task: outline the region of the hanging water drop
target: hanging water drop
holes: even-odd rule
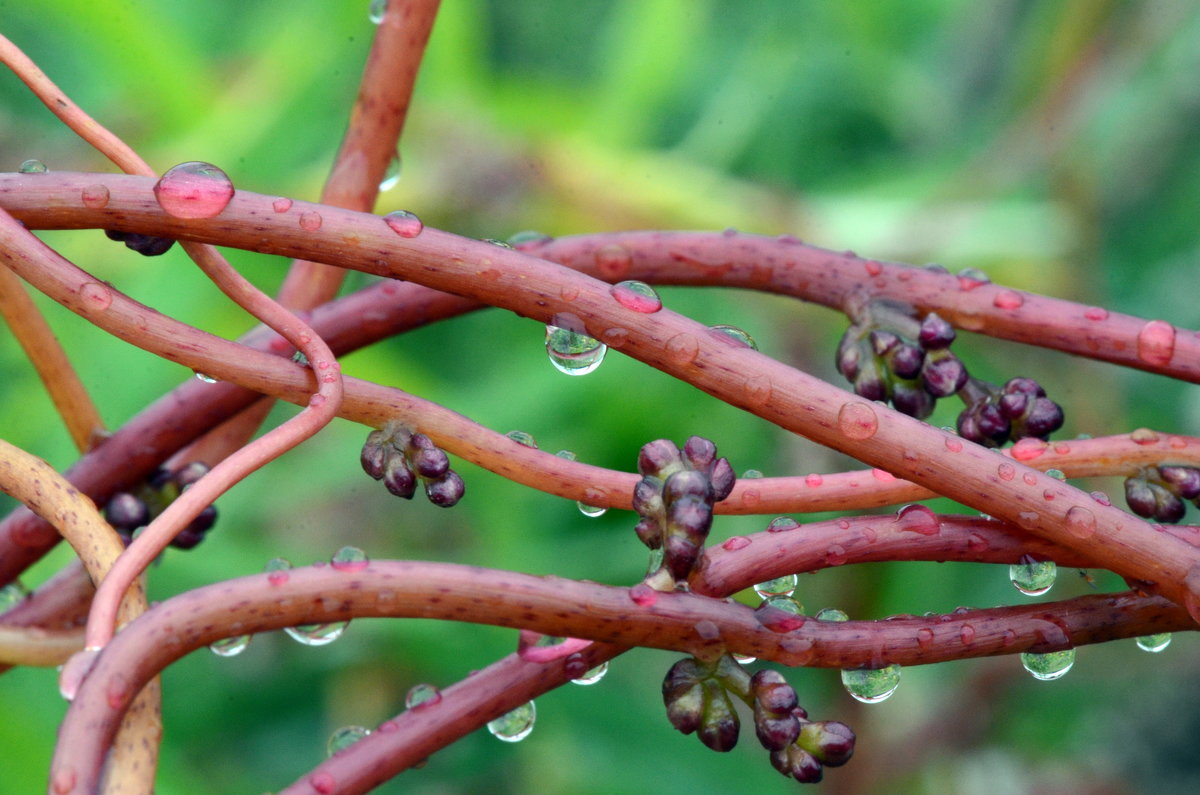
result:
[[[754,585],[754,589],[760,598],[767,599],[768,597],[779,596],[790,597],[794,592],[798,583],[798,576],[794,574],[789,574]]]
[[[328,757],[331,757],[369,735],[371,731],[361,726],[345,726],[334,731],[328,740],[326,748]]]
[[[379,192],[386,192],[394,188],[399,182],[401,177],[402,165],[401,156],[398,150],[390,160],[386,169],[384,177],[379,186]]]
[[[534,449],[538,449],[536,441],[532,434],[518,430],[514,430],[504,434],[510,439],[524,446],[529,447]]]
[[[589,505],[581,501],[577,501],[577,506],[579,510],[585,517],[592,518],[597,518],[604,515],[607,511],[607,507],[599,506]]]
[[[536,710],[534,701],[530,701],[486,724],[488,731],[497,738],[505,742],[520,742],[532,732],[536,718]]]
[[[243,652],[248,646],[251,639],[250,635],[239,636],[220,639],[215,641],[209,645],[210,652],[222,657],[233,657]]]
[[[843,670],[841,674],[842,682],[847,692],[858,701],[869,704],[879,703],[892,696],[899,686],[902,668],[896,663],[883,668]]]
[[[1012,584],[1018,591],[1028,596],[1038,596],[1048,592],[1055,583],[1057,572],[1055,561],[1038,561],[1026,554],[1020,561],[1009,566],[1009,577]]]
[[[403,238],[409,239],[417,237],[423,230],[423,223],[415,214],[402,210],[397,210],[384,215],[384,222],[397,234]]]
[[[175,217],[189,219],[214,218],[226,208],[234,194],[234,187],[229,177],[219,168],[211,164],[198,161],[191,161],[176,166],[169,170],[158,180],[153,189],[156,200],[165,212]]]
[[[428,708],[437,704],[443,699],[440,690],[432,684],[420,683],[410,688],[405,697],[405,703],[406,709]]]
[[[331,558],[330,563],[333,569],[345,572],[356,572],[361,571],[369,565],[369,559],[363,550],[352,546],[342,546]]]
[[[18,169],[19,173],[33,174],[34,173],[46,173],[48,170],[46,166],[42,161],[35,159],[29,159],[22,162]]]
[[[218,383],[218,379],[199,371],[194,371],[194,375],[196,379],[204,383],[211,384]]]
[[[599,665],[588,670],[581,676],[570,680],[575,684],[585,686],[589,686],[597,683],[602,680],[608,671],[608,662],[604,662]]]
[[[748,665],[755,662],[758,658],[754,656],[734,653],[731,655],[735,661],[743,665]]]
[[[662,307],[662,301],[651,286],[639,281],[623,281],[611,286],[610,292],[619,304],[634,311],[647,314],[659,311]]]
[[[1028,652],[1021,653],[1020,657],[1023,667],[1036,679],[1040,681],[1051,681],[1062,677],[1071,669],[1075,660],[1076,650],[1072,648],[1065,650],[1040,654]]]
[[[377,25],[382,23],[387,11],[388,5],[388,0],[371,0],[368,9],[368,17],[370,22]]]
[[[592,372],[600,366],[604,359],[607,351],[607,345],[584,333],[584,324],[578,316],[570,313],[557,313],[552,318],[552,323],[546,326],[545,345],[550,362],[556,369],[568,375],[581,376]]]
[[[732,325],[724,324],[719,324],[710,327],[709,331],[718,338],[727,341],[732,341],[736,346],[749,348],[758,351],[758,345],[752,336],[742,329]]]
[[[1157,653],[1163,651],[1170,645],[1172,638],[1171,633],[1159,633],[1159,634],[1137,637],[1136,642],[1137,646],[1144,651],[1153,653]]]
[[[294,640],[302,645],[316,647],[327,645],[339,639],[350,622],[347,621],[300,625],[293,627],[287,627],[283,630]]]

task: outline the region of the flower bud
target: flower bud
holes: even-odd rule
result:
[[[664,483],[662,492],[664,501],[669,504],[687,497],[691,497],[706,501],[712,497],[712,490],[708,476],[699,471],[685,469],[672,474]]]
[[[1159,473],[1166,486],[1183,499],[1194,499],[1200,495],[1200,471],[1195,468],[1186,466],[1168,466],[1159,466]]]
[[[124,492],[118,492],[111,497],[105,508],[105,516],[108,522],[116,529],[131,532],[139,527],[145,526],[150,520],[148,506],[140,499],[132,494]]]
[[[712,493],[712,498],[714,502],[726,499],[731,492],[735,484],[736,478],[732,467],[726,458],[719,458],[714,465],[710,478]]]
[[[856,739],[854,732],[845,724],[838,721],[818,721],[814,722],[806,722],[801,728],[796,744],[810,753],[821,763],[829,767],[835,767],[843,765],[852,757]]]
[[[375,480],[383,478],[388,439],[382,431],[376,430],[369,434],[360,454],[360,462],[364,471]]]
[[[925,355],[924,351],[918,347],[906,344],[902,344],[893,349],[888,360],[888,367],[897,377],[908,379],[915,378],[920,371]]]
[[[705,699],[705,703],[698,735],[702,743],[714,751],[725,752],[732,750],[736,746],[740,727],[739,719],[727,692],[719,683],[706,680],[703,684]]]
[[[409,467],[407,462],[403,455],[394,453],[387,456],[384,468],[383,482],[388,491],[397,496],[410,500],[414,495],[417,481],[416,477]]]
[[[810,753],[792,743],[783,749],[772,751],[770,755],[771,764],[782,774],[793,778],[802,783],[819,783],[823,777],[823,768],[820,762]]]
[[[651,516],[643,516],[635,527],[635,531],[642,542],[650,549],[657,549],[662,546],[662,540],[663,529],[659,520]]]
[[[952,325],[935,313],[931,312],[922,321],[918,335],[918,340],[922,347],[928,350],[938,350],[947,348],[955,339],[956,333]]]
[[[465,485],[461,477],[452,470],[448,470],[439,478],[425,482],[425,493],[430,502],[440,507],[452,507],[462,498],[465,492]]]
[[[934,397],[947,397],[956,393],[965,385],[968,377],[967,370],[960,360],[950,352],[943,350],[937,350],[927,354],[922,365],[921,374],[925,389]]]
[[[646,444],[640,450],[637,466],[638,472],[644,476],[649,475],[662,478],[669,472],[678,467],[680,463],[680,454],[676,445],[669,440],[660,439]]]

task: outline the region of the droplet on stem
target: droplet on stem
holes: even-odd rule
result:
[[[844,686],[850,695],[860,702],[870,704],[882,702],[894,694],[900,684],[901,668],[897,663],[883,668],[843,670],[840,675]]]
[[[189,219],[199,219],[215,217],[225,209],[234,195],[234,188],[230,179],[222,170],[211,164],[199,161],[191,161],[176,166],[164,173],[153,188],[155,198],[164,211],[175,217]]]
[[[520,742],[532,732],[536,718],[536,707],[532,700],[486,724],[488,731],[497,738],[505,742]]]
[[[397,234],[403,238],[409,239],[417,237],[423,230],[423,223],[414,213],[403,210],[397,210],[384,215],[384,222]]]

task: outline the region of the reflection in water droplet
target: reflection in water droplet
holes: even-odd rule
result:
[[[740,477],[740,479],[758,479],[764,477],[763,473],[756,469],[747,469]]]
[[[1055,561],[1038,561],[1027,555],[1022,557],[1020,562],[1010,565],[1009,570],[1010,581],[1017,590],[1028,596],[1036,596],[1046,593],[1055,583],[1057,572]]]
[[[654,289],[649,285],[639,281],[622,281],[610,287],[610,292],[617,302],[624,307],[640,313],[649,314],[662,310],[662,301]]]
[[[940,531],[940,521],[937,515],[925,505],[911,504],[902,507],[897,513],[897,523],[901,524],[901,530],[926,535],[937,535]]]
[[[794,574],[788,574],[777,578],[763,582],[754,585],[754,590],[760,597],[765,599],[769,597],[778,596],[790,597],[794,592],[798,583],[798,576]]]
[[[211,164],[198,161],[191,161],[176,166],[168,171],[158,180],[153,189],[156,200],[166,213],[179,218],[192,219],[211,218],[221,213],[229,203],[234,194],[234,188],[230,179],[222,170]]]
[[[879,703],[890,697],[899,686],[901,671],[900,665],[893,664],[879,669],[865,669],[843,670],[841,676],[843,684],[848,693],[858,701],[869,704]]]
[[[514,430],[504,434],[510,439],[524,446],[529,447],[534,449],[538,449],[536,441],[532,435],[526,432],[518,430]]]
[[[629,589],[629,595],[631,600],[636,604],[643,607],[647,607],[653,605],[657,600],[658,592],[645,583],[640,583],[633,586]],[[659,567],[655,566],[652,570],[656,571]],[[660,566],[661,564],[661,553],[660,555]]]
[[[487,728],[490,733],[498,739],[507,742],[520,742],[532,732],[536,718],[536,709],[533,700],[488,723]]]
[[[402,210],[397,210],[384,215],[384,222],[397,234],[403,238],[409,239],[417,237],[423,230],[423,222],[413,213]]]
[[[608,347],[598,340],[585,334],[582,320],[570,313],[558,313],[552,317],[552,324],[546,326],[545,337],[545,345],[550,362],[559,371],[569,375],[580,376],[593,372],[604,360]]]
[[[322,217],[319,212],[313,211],[306,211],[299,216],[298,223],[301,228],[307,231],[315,231],[319,230],[323,222]]]
[[[756,661],[757,657],[735,653],[730,656],[732,656],[735,661],[743,665],[748,665]]]
[[[251,639],[250,634],[233,637],[220,639],[210,644],[209,647],[210,651],[219,656],[224,657],[230,657],[238,655],[248,647]]]
[[[439,689],[432,684],[420,683],[410,688],[405,697],[405,705],[407,709],[426,708],[436,705],[443,699]]]
[[[1176,329],[1170,324],[1161,320],[1153,320],[1146,323],[1140,331],[1137,338],[1137,355],[1143,362],[1155,366],[1165,366],[1169,364],[1173,356],[1176,338]]]
[[[751,540],[744,536],[733,536],[722,543],[722,548],[728,551],[738,551],[750,545]]]
[[[1057,480],[1062,481],[1066,481],[1066,474],[1061,470],[1053,468],[1045,470],[1044,474]]]
[[[287,627],[283,630],[297,642],[306,646],[317,647],[327,645],[339,639],[350,622],[347,621],[300,625],[293,627]]]
[[[1130,433],[1130,439],[1136,444],[1144,446],[1153,445],[1159,441],[1159,435],[1153,430],[1146,428],[1139,428]]]
[[[218,379],[199,371],[194,371],[194,375],[196,379],[204,383],[211,384],[218,383]]]
[[[86,207],[94,209],[100,209],[106,207],[110,199],[110,193],[108,188],[102,184],[95,184],[86,186],[82,189],[81,198],[82,202]]]
[[[369,559],[362,549],[352,546],[342,546],[331,558],[330,563],[333,569],[345,572],[356,572],[364,570],[369,564]]]
[[[388,5],[388,0],[370,0],[368,11],[368,17],[370,22],[377,25],[382,23],[387,11]]]
[[[554,238],[547,234],[532,230],[523,230],[510,236],[507,241],[514,249],[521,250],[534,247],[552,242]],[[564,300],[574,300],[572,299],[567,299],[564,295]]]
[[[1024,462],[1038,458],[1046,451],[1048,444],[1044,441],[1035,437],[1027,437],[1019,440],[1015,443],[1011,449],[1011,453],[1014,459]]]
[[[1062,677],[1071,669],[1075,660],[1076,650],[1073,648],[1065,650],[1040,654],[1027,652],[1021,653],[1020,657],[1023,667],[1036,679],[1043,681],[1051,681]]]
[[[1080,506],[1072,506],[1066,514],[1066,529],[1077,538],[1086,539],[1095,534],[1097,527],[1097,522],[1094,514],[1087,508]]]
[[[1138,647],[1146,652],[1157,653],[1163,651],[1170,645],[1172,638],[1171,633],[1161,633],[1153,635],[1138,637],[1136,641]]]
[[[828,607],[822,609],[816,614],[815,618],[820,621],[833,622],[844,622],[849,620],[848,614],[841,609]]]
[[[604,662],[599,665],[588,670],[581,676],[571,679],[573,683],[584,686],[587,686],[595,684],[602,680],[608,671],[608,662]]]
[[[860,441],[871,438],[878,431],[878,419],[874,411],[869,404],[863,402],[855,401],[844,404],[839,411],[838,418],[838,425],[841,431],[847,438]]]
[[[292,569],[292,564],[287,559],[280,557],[269,559],[264,569],[268,574],[268,580],[271,585],[280,585],[287,582],[288,578],[288,570]]]
[[[758,347],[756,342],[750,334],[738,327],[726,324],[719,324],[710,327],[708,330],[720,339],[728,341],[732,340],[737,346],[749,348],[757,351]]]
[[[379,192],[385,192],[394,188],[400,181],[402,169],[402,162],[400,153],[397,151],[390,160],[382,180],[379,185]]]
[[[798,600],[791,596],[771,596],[764,599],[762,603],[756,608],[754,614],[757,621],[770,631],[781,633],[791,632],[802,627],[809,618],[803,614],[803,607]]]
[[[775,533],[798,529],[800,525],[796,520],[786,516],[782,516],[772,519],[766,527],[766,532]]]
[[[577,501],[577,506],[580,512],[585,516],[591,518],[596,518],[604,515],[607,511],[607,507],[599,506],[589,505],[581,501]]]
[[[27,174],[38,173],[45,173],[49,170],[42,161],[35,159],[29,159],[22,162],[18,168],[18,172]]]
[[[361,726],[345,726],[334,731],[327,742],[327,755],[331,757],[369,735],[371,731]]]

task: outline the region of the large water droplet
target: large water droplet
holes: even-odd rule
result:
[[[330,563],[333,569],[345,572],[356,572],[364,570],[369,564],[369,559],[363,550],[352,546],[342,546],[331,558]]]
[[[996,294],[993,300],[993,304],[998,308],[1008,310],[1014,310],[1019,308],[1023,305],[1024,299],[1019,293],[1011,290],[1003,290]]]
[[[815,618],[820,621],[833,622],[845,622],[849,620],[848,614],[844,611],[837,608],[828,607],[822,609],[816,614]]]
[[[313,211],[305,211],[299,216],[298,225],[306,231],[314,232],[320,229],[323,219],[319,212]]]
[[[890,697],[898,689],[902,668],[896,663],[883,668],[843,670],[840,675],[846,691],[858,701],[869,704],[879,703]]]
[[[1091,510],[1081,506],[1072,506],[1066,514],[1066,529],[1074,536],[1081,539],[1086,539],[1095,534],[1097,527],[1096,517]]]
[[[487,728],[490,733],[498,739],[507,742],[520,742],[532,732],[536,718],[536,709],[533,701],[529,701],[523,705],[488,723]]]
[[[81,196],[82,203],[88,208],[97,209],[102,209],[108,205],[110,198],[110,193],[108,188],[102,184],[95,184],[86,186],[82,189]]]
[[[838,425],[842,433],[848,438],[854,440],[864,440],[873,437],[878,429],[878,419],[874,411],[869,404],[856,401],[844,404],[839,411],[838,418]]]
[[[426,708],[436,705],[442,700],[442,695],[436,686],[426,683],[420,683],[410,688],[405,697],[405,705],[407,709]]]
[[[1036,679],[1043,681],[1051,681],[1062,677],[1071,669],[1075,660],[1076,650],[1072,648],[1066,650],[1039,654],[1028,652],[1021,653],[1020,657],[1023,667]]]
[[[218,383],[219,380],[200,371],[193,371],[196,379],[204,383],[211,384]]]
[[[937,535],[940,531],[940,521],[935,513],[925,505],[911,504],[903,507],[897,512],[897,521],[901,526],[900,530],[926,535]]]
[[[766,531],[772,533],[785,532],[791,530],[798,529],[800,525],[796,520],[786,516],[781,516],[773,518],[766,527]]]
[[[379,192],[385,192],[394,188],[400,181],[402,170],[402,162],[400,153],[397,151],[390,160],[386,169],[383,179],[379,185]]]
[[[168,214],[180,218],[192,219],[211,218],[221,213],[234,195],[234,187],[229,177],[219,168],[211,164],[198,161],[191,161],[176,166],[165,173],[154,186],[153,191],[158,203]]]
[[[720,324],[709,327],[709,331],[719,339],[727,341],[732,341],[736,346],[749,348],[757,351],[758,347],[756,342],[752,336],[741,328],[732,325],[724,324]]]
[[[212,653],[222,657],[233,657],[243,652],[248,646],[251,639],[251,635],[242,635],[240,636],[219,639],[210,644],[209,648]]]
[[[662,300],[651,286],[639,281],[622,281],[612,286],[609,291],[619,304],[634,311],[647,314],[659,311],[662,307]]]
[[[386,14],[388,6],[388,0],[370,0],[368,11],[368,15],[369,21],[376,25],[381,24]]]
[[[586,686],[595,684],[602,680],[608,671],[608,662],[604,662],[586,671],[580,676],[570,680],[575,684]]]
[[[389,213],[384,216],[385,223],[397,234],[403,238],[409,239],[417,237],[423,230],[423,223],[413,212],[398,210]]]
[[[286,212],[293,206],[293,200],[286,197],[279,197],[273,200],[272,204],[273,212],[282,214]]]
[[[759,596],[764,599],[775,596],[790,597],[794,592],[798,583],[798,576],[794,574],[789,574],[770,580],[755,584],[754,589]]]
[[[1137,338],[1137,355],[1142,361],[1154,366],[1165,366],[1169,364],[1173,356],[1176,338],[1176,329],[1170,324],[1161,320],[1153,320],[1146,323],[1140,331]]]
[[[538,449],[536,441],[532,434],[518,430],[514,430],[504,434],[510,439],[524,446],[529,447],[534,449]]]
[[[327,742],[327,755],[331,757],[349,747],[370,734],[369,730],[361,726],[345,726],[334,731]]]
[[[295,641],[306,646],[317,647],[327,645],[339,639],[350,622],[347,621],[300,625],[293,627],[287,627],[283,630]]]
[[[781,633],[790,632],[800,628],[807,622],[808,618],[803,612],[803,607],[800,602],[791,596],[771,596],[764,599],[762,603],[755,610],[754,616],[758,622],[770,631]]]
[[[688,333],[680,333],[669,339],[666,348],[668,358],[677,365],[686,365],[692,363],[699,354],[699,345],[697,339]]]
[[[572,313],[557,313],[552,318],[552,323],[546,326],[545,345],[550,362],[559,371],[569,375],[578,376],[585,375],[597,369],[604,360],[608,347],[598,340],[586,334],[582,320]]]
[[[1138,647],[1146,652],[1157,653],[1163,651],[1170,645],[1172,638],[1171,633],[1159,633],[1159,634],[1137,637],[1136,642]]]
[[[1026,437],[1017,441],[1012,447],[1011,452],[1014,459],[1024,462],[1038,458],[1046,451],[1048,445],[1044,440],[1034,437]]]
[[[46,166],[42,161],[35,159],[29,159],[22,162],[18,168],[18,172],[27,174],[38,173],[46,173],[48,170]]]
[[[1054,561],[1038,561],[1027,555],[1022,557],[1020,562],[1010,565],[1009,570],[1010,581],[1015,588],[1027,596],[1036,596],[1044,594],[1051,589],[1055,582],[1057,573],[1057,568]]]

